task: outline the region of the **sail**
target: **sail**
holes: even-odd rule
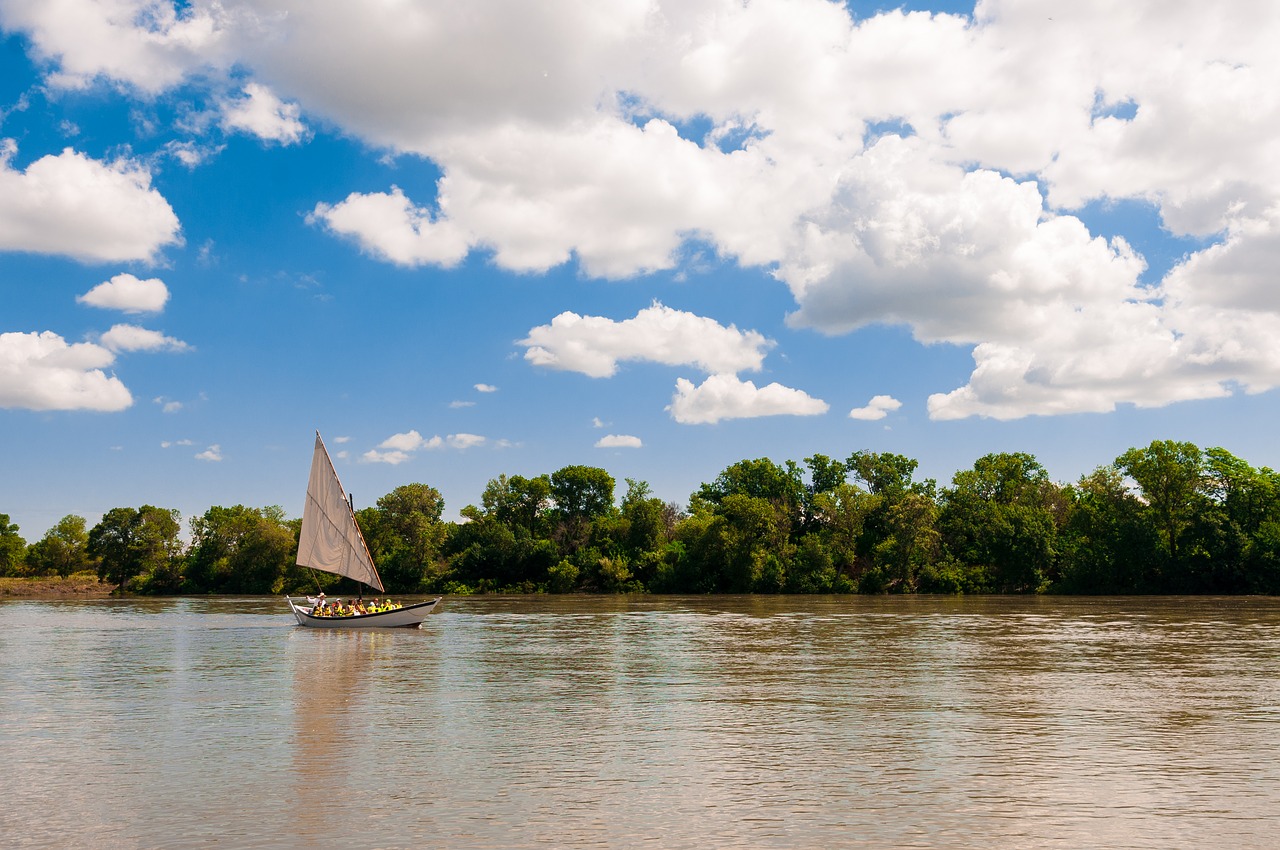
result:
[[[323,442],[317,432],[301,528],[297,564],[354,579],[382,592],[384,588]]]

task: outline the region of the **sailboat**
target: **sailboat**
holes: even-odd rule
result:
[[[317,431],[302,521],[297,560],[299,565],[353,579],[380,592],[385,591],[371,555],[321,437]],[[345,616],[315,616],[313,612],[321,600],[309,598],[303,603],[285,596],[300,626],[326,628],[363,628],[418,627],[440,602],[441,598],[374,613]]]

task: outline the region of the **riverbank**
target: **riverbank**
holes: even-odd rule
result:
[[[100,582],[95,575],[81,574],[65,577],[13,578],[9,577],[0,578],[0,598],[53,598],[76,597],[107,597],[113,588],[112,584]]]

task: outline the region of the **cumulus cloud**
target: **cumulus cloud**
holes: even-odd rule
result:
[[[667,409],[674,420],[683,424],[713,424],[726,419],[749,418],[778,415],[792,415],[807,416],[825,414],[829,408],[828,404],[799,390],[772,383],[760,388],[750,381],[743,381],[733,375],[716,374],[710,376],[698,387],[684,377],[677,380],[676,393]]]
[[[450,267],[461,261],[471,248],[470,237],[449,219],[438,219],[429,210],[414,206],[398,187],[388,193],[353,193],[337,204],[318,204],[308,217],[309,222],[321,224],[335,234],[352,239],[369,254],[402,266],[415,267],[430,263]]]
[[[35,160],[24,171],[11,167],[17,148],[11,140],[0,141],[0,249],[64,255],[85,261],[112,262],[131,260],[152,261],[163,247],[180,243],[179,222],[168,202],[151,185],[150,173],[140,166],[123,160],[111,163],[100,162],[68,148],[57,156],[47,155]]]
[[[77,302],[102,308],[119,310],[128,313],[161,312],[169,298],[168,289],[160,279],[156,278],[141,280],[132,274],[122,273],[114,276],[108,281],[99,284],[84,294],[76,297]]]
[[[475,390],[481,393],[492,393],[497,392],[498,388],[494,385],[482,383],[478,383],[473,386]]]
[[[610,434],[599,439],[595,444],[595,448],[642,448],[642,442],[639,437],[627,435],[618,435]]]
[[[866,406],[852,409],[848,414],[849,418],[866,421],[877,421],[883,419],[891,412],[895,411],[901,407],[902,403],[898,400],[888,395],[875,395]]]
[[[618,322],[605,317],[583,316],[570,312],[561,313],[548,325],[536,326],[519,344],[526,347],[525,359],[537,366],[578,372],[593,377],[607,377],[616,373],[619,360],[649,361],[670,365],[693,365],[710,372],[731,372],[760,369],[766,352],[775,344],[756,331],[740,331],[733,325],[726,327],[709,318],[669,308],[655,302],[632,318]]]
[[[421,448],[439,445],[439,438],[424,439],[415,429],[407,432],[393,435],[382,442],[377,448],[382,449],[387,449],[406,452],[415,451]]]
[[[438,435],[426,439],[414,429],[406,432],[393,435],[385,440],[375,448],[364,453],[361,457],[364,462],[383,463],[394,465],[409,461],[417,451],[447,448],[463,450],[484,445],[489,441],[483,436],[465,433],[451,434],[443,438]]]
[[[398,450],[380,450],[374,449],[366,452],[361,456],[361,460],[365,462],[376,463],[385,463],[391,465],[397,465],[410,459],[412,453]]]
[[[728,261],[773,272],[795,298],[792,325],[840,335],[874,324],[902,324],[919,340],[968,346],[975,366],[965,385],[930,397],[931,417],[1018,416],[1113,409],[1117,404],[1157,405],[1280,384],[1275,288],[1266,285],[1280,216],[1279,19],[1264,0],[1252,0],[1229,16],[1206,4],[1039,0],[982,0],[971,17],[890,11],[855,19],[846,7],[821,0],[667,0],[623,5],[570,0],[532,5],[483,0],[447,7],[372,7],[317,0],[280,15],[270,2],[166,4],[64,0],[58,4],[10,3],[0,13],[52,70],[49,83],[68,87],[103,78],[148,92],[233,73],[261,118],[244,129],[291,139],[285,101],[384,152],[431,160],[441,175],[434,192],[411,199],[395,186],[316,205],[310,219],[377,258],[404,266],[451,265],[480,250],[503,268],[537,272],[575,259],[587,275],[615,278],[675,267],[691,238]],[[177,237],[176,219],[147,183],[69,152],[0,174],[0,247],[98,259],[149,258]],[[1108,198],[1149,203],[1169,231],[1211,241],[1154,287],[1143,284],[1144,260],[1114,233],[1091,233],[1074,212]],[[649,349],[602,343],[579,316],[583,340],[562,327],[527,345],[531,363],[603,376],[628,359],[655,359]],[[32,204],[31,174],[73,168],[122,182],[129,198],[160,200],[143,215],[121,215],[115,204]],[[717,374],[755,368],[676,360]],[[67,212],[80,223],[69,234],[59,229]],[[31,208],[47,218],[25,230]]]
[[[115,356],[108,348],[90,343],[69,344],[57,334],[48,331],[40,333],[0,333],[0,407],[42,411],[63,410],[89,410],[109,412],[122,410],[132,405],[132,396],[121,380],[103,371],[114,363]]]
[[[152,94],[182,82],[185,75],[216,61],[228,17],[219,3],[187,3],[180,12],[170,4],[139,0],[105,3],[86,0],[66,0],[58,3],[30,2],[5,3],[0,9],[0,24],[27,32],[39,57],[55,62],[56,70],[48,79],[52,85],[67,88],[84,88],[97,78],[107,78],[125,83]]]
[[[142,351],[160,351],[181,352],[190,350],[190,345],[180,340],[167,336],[160,332],[133,325],[117,324],[100,336],[99,341],[105,348],[115,352]]]
[[[302,142],[308,130],[300,120],[301,108],[296,104],[284,103],[268,88],[258,83],[250,82],[243,87],[242,96],[222,102],[222,125],[225,129],[245,132],[267,141],[273,141],[286,146]]]

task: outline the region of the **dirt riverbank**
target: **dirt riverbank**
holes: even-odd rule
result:
[[[52,598],[75,597],[107,597],[114,588],[111,584],[101,582],[94,576],[77,575],[64,578],[56,577],[24,578],[0,578],[0,598]]]

